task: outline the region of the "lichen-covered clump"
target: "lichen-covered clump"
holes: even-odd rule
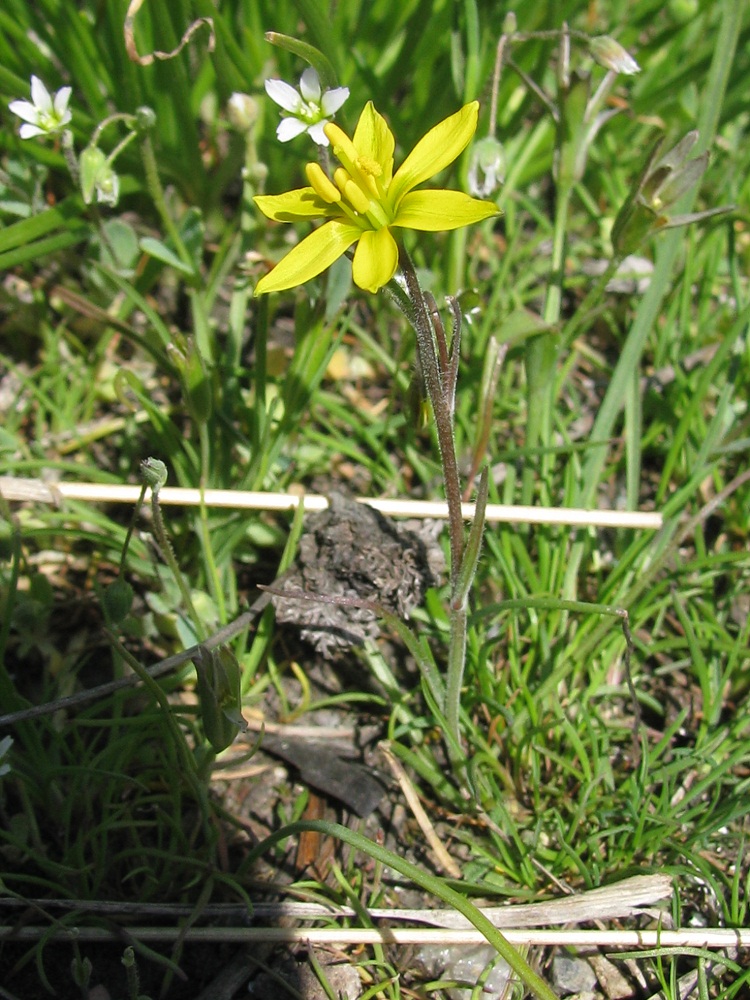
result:
[[[380,634],[377,612],[371,608],[337,601],[371,602],[402,618],[422,602],[427,589],[437,584],[442,567],[442,552],[426,531],[418,531],[388,519],[372,508],[334,493],[329,498],[330,508],[310,517],[300,541],[295,565],[278,581],[285,594],[303,591],[318,599],[273,595],[277,622],[297,624],[303,637],[327,659]]]

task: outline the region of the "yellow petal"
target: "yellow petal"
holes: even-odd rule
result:
[[[435,190],[426,189],[407,193],[402,199],[392,225],[400,227],[424,231],[442,231],[451,230],[479,222],[499,213],[497,206],[492,202],[473,198],[463,193],[441,189]]]
[[[376,292],[394,276],[398,262],[398,250],[395,240],[386,226],[378,230],[369,230],[362,233],[354,255],[353,266],[353,280],[358,287],[371,292]]]
[[[393,170],[393,157],[395,145],[395,139],[384,118],[379,114],[370,100],[366,105],[362,112],[353,137],[353,143],[360,157],[373,160],[381,167],[382,173],[378,179],[386,189],[391,182]]]
[[[311,186],[277,195],[267,195],[255,196],[253,200],[259,209],[269,218],[279,222],[287,222],[299,219],[319,218],[331,214],[332,208],[317,195]]]
[[[325,224],[307,237],[287,254],[273,269],[258,282],[254,294],[258,295],[292,288],[307,281],[321,273],[345,252],[361,235],[362,230],[354,224],[338,221],[332,221]]]
[[[389,200],[393,209],[397,209],[404,194],[439,172],[456,159],[469,143],[476,130],[478,118],[478,102],[474,101],[467,105],[432,128],[417,144],[394,176],[389,191]]]

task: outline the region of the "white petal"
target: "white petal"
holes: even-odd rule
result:
[[[349,96],[349,89],[345,87],[340,87],[328,91],[323,95],[322,104],[322,108],[325,114],[330,116],[340,109]]]
[[[52,112],[53,108],[52,99],[49,92],[43,82],[37,77],[32,75],[31,80],[31,94],[33,103],[39,110],[48,114]]]
[[[8,106],[10,111],[26,122],[37,123],[39,119],[40,115],[39,111],[36,106],[25,100],[18,100],[10,102]]]
[[[323,130],[328,121],[324,120],[309,127],[308,132],[314,142],[321,146],[328,146],[329,142]]]
[[[275,134],[280,142],[285,142],[289,141],[307,130],[307,125],[303,122],[296,118],[285,118],[280,123]]]
[[[271,79],[265,81],[265,88],[268,95],[273,101],[285,110],[295,114],[300,110],[302,103],[299,93],[295,89],[285,82],[280,80]]]
[[[105,204],[115,207],[119,198],[119,177],[114,172],[110,172],[109,176],[105,177],[106,183],[96,185],[97,202],[101,204]]]
[[[43,129],[33,124],[24,124],[20,126],[19,135],[21,139],[26,139],[41,135],[47,134],[45,129]]]
[[[60,89],[56,94],[54,98],[54,111],[63,124],[69,122],[72,115],[68,109],[68,105],[72,91],[71,87],[67,86]]]
[[[300,82],[300,91],[304,100],[319,103],[321,95],[321,90],[320,81],[317,73],[313,67],[308,67],[302,74]]]

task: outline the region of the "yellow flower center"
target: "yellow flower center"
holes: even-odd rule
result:
[[[382,173],[382,167],[375,159],[360,155],[348,136],[335,123],[328,123],[324,130],[331,143],[334,154],[342,165],[334,171],[333,185],[321,169],[319,174],[313,168],[318,165],[308,164],[307,175],[315,191],[331,205],[335,200],[339,208],[360,225],[366,220],[370,227],[375,230],[388,226],[393,220],[387,205],[385,192],[378,180]],[[320,190],[315,183],[320,181],[320,176],[324,177],[330,188],[336,187],[343,197],[339,200],[332,197],[326,186],[327,196],[323,194],[323,184]]]
[[[358,157],[357,164],[362,173],[369,177],[377,178],[382,175],[382,167],[376,160],[366,157]]]

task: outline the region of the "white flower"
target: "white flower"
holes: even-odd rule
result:
[[[318,75],[314,68],[310,67],[303,72],[300,82],[299,92],[283,81],[273,79],[265,81],[265,89],[271,99],[292,116],[283,118],[278,127],[276,134],[279,141],[286,142],[306,131],[318,145],[328,146],[329,142],[323,131],[324,127],[349,96],[349,88],[342,87],[322,92]]]
[[[12,101],[9,105],[10,111],[22,119],[25,124],[21,125],[19,132],[21,139],[27,139],[35,136],[50,134],[60,130],[71,121],[71,114],[68,105],[71,94],[71,87],[63,87],[52,97],[42,81],[38,77],[31,75],[31,102],[20,100]]]

